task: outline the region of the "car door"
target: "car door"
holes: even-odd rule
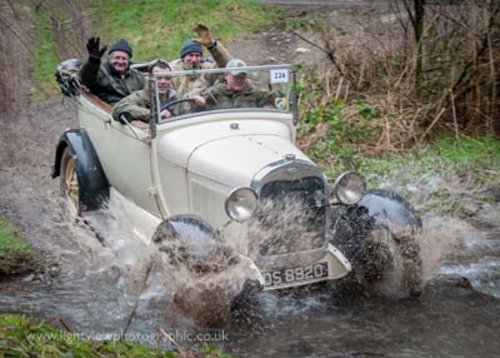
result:
[[[110,113],[86,98],[82,98],[79,115],[81,125],[87,132],[93,144],[109,183],[124,196],[142,208],[158,216],[159,210],[155,196],[151,195],[153,186],[152,179],[151,162],[149,138],[147,132],[118,122],[113,120]]]

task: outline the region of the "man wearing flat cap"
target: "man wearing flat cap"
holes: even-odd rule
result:
[[[133,53],[132,49],[127,41],[122,39],[113,44],[109,47],[107,60],[103,63],[102,58],[107,48],[106,46],[101,48],[99,44],[100,41],[98,37],[93,37],[88,40],[87,47],[89,57],[80,70],[80,82],[88,88],[93,93],[106,102],[112,105],[121,99],[135,91],[142,90],[145,85],[145,81],[144,77],[139,71],[130,68],[130,61]]]
[[[214,39],[209,29],[206,25],[199,23],[192,30],[198,34],[199,39],[189,39],[184,42],[180,51],[180,59],[171,63],[172,71],[182,71],[219,68],[218,67],[224,68],[231,57],[230,53],[219,43]],[[200,76],[183,76],[175,77],[173,85],[179,93],[192,97],[199,95],[204,90],[213,84],[215,79],[214,75],[204,74]],[[203,47],[206,47],[213,59],[203,58]]]
[[[260,90],[254,86],[248,78],[248,74],[246,70],[246,63],[239,59],[232,59],[227,63],[224,76],[224,80],[216,82],[213,86],[202,92],[201,96],[205,99],[204,110],[239,108],[274,108],[275,93],[267,91]]]

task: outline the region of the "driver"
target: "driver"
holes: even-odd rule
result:
[[[113,107],[113,118],[123,124],[125,124],[123,117],[139,128],[147,128],[150,117],[150,90],[148,88],[134,92],[121,100]],[[172,87],[172,80],[170,75],[171,69],[167,62],[159,60],[150,67],[150,73],[156,75],[160,102],[160,108],[168,104],[183,98]],[[165,119],[180,114],[188,109],[184,106],[173,106],[173,108],[161,110],[160,114],[161,118]],[[200,99],[196,97],[191,99],[195,102]]]

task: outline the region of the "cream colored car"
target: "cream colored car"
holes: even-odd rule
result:
[[[159,117],[160,108],[154,77],[148,78],[154,100],[149,128],[141,129],[129,123],[123,124],[112,119],[109,106],[89,93],[78,93],[80,128],[66,131],[57,145],[53,177],[61,177],[61,191],[76,212],[99,209],[113,193],[118,193],[134,204],[155,230],[138,226],[133,230],[136,235],[168,254],[173,265],[192,261],[189,267],[201,271],[215,268],[200,269],[200,257],[205,258],[213,251],[208,250],[201,256],[194,253],[206,243],[226,248],[226,256],[247,260],[255,271],[252,277],[265,289],[278,289],[306,285],[321,281],[342,279],[351,272],[352,266],[344,251],[349,250],[347,241],[353,238],[346,230],[346,218],[357,210],[362,211],[370,223],[401,219],[399,227],[414,226],[418,219],[406,205],[378,193],[365,193],[365,181],[358,173],[350,172],[340,175],[330,187],[321,169],[294,145],[297,116],[294,89],[294,73],[288,65],[245,67],[246,73],[253,86],[272,98],[271,104],[264,107],[249,106],[244,108],[206,108],[190,103],[187,113],[164,120]],[[223,79],[225,69],[172,73],[173,76],[187,76],[210,75],[216,82]],[[220,260],[213,265],[222,265]]]

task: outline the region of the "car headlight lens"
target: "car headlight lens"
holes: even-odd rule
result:
[[[351,205],[358,203],[362,198],[364,194],[366,188],[366,184],[364,179],[359,173],[355,172],[347,172],[340,175],[336,180],[333,186],[333,191],[335,196],[340,202],[344,204]]]
[[[251,217],[256,207],[258,197],[256,192],[250,188],[244,187],[233,190],[228,197],[225,202],[225,209],[228,216],[232,219],[239,222],[243,221]]]

